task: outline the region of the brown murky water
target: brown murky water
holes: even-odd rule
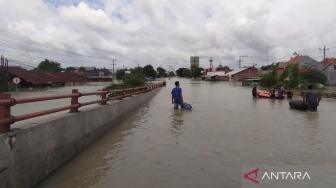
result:
[[[184,80],[180,80],[185,101],[193,105],[194,111],[173,110],[170,97],[170,92],[176,79],[170,79],[166,88],[161,89],[151,101],[132,114],[118,126],[113,128],[104,136],[51,175],[36,187],[43,188],[72,188],[79,187],[102,188],[106,187],[123,188],[135,187],[140,188],[158,187],[162,188],[203,187],[215,188],[224,187],[240,187],[242,179],[241,173],[242,165],[266,165],[315,164],[336,165],[336,142],[335,110],[336,100],[328,99],[322,100],[317,112],[306,112],[290,109],[287,100],[253,99],[251,95],[251,88],[239,86],[235,86],[225,82],[211,82]]]

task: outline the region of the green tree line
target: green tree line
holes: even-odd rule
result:
[[[305,89],[308,84],[318,85],[316,84],[325,84],[327,80],[327,78],[324,73],[316,69],[312,69],[306,72],[300,72],[299,65],[297,64],[292,64],[288,65],[282,74],[278,74],[277,71],[277,65],[275,64],[270,65],[268,71],[266,74],[260,76],[260,85],[266,87],[279,86],[283,86],[286,88],[290,88]]]

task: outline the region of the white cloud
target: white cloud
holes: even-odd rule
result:
[[[336,7],[336,2],[332,0],[317,1],[313,0],[281,1],[258,0],[254,1],[238,0],[221,1],[217,0],[200,1],[190,0],[181,1],[161,0],[131,1],[126,0],[77,1],[53,1],[29,0],[13,0],[8,2],[0,1],[0,25],[2,30],[66,50],[68,56],[70,51],[85,55],[79,59],[87,59],[92,56],[100,57],[87,61],[86,66],[91,62],[96,66],[106,67],[110,65],[109,59],[117,59],[116,63],[129,67],[139,64],[143,65],[151,64],[155,67],[166,64],[176,64],[176,67],[187,67],[190,56],[197,55],[201,57],[201,66],[207,67],[211,56],[214,60],[214,65],[218,65],[221,61],[223,65],[235,66],[240,55],[249,55],[243,63],[263,65],[270,62],[288,60],[294,51],[309,55],[319,61],[323,56],[319,48],[325,46],[330,47],[329,56],[336,56],[335,45],[336,47],[335,25],[336,17],[331,7]],[[57,54],[40,53],[35,48],[30,47],[34,58],[56,58],[62,61],[62,66],[74,66],[78,61],[74,61],[73,57],[56,56]],[[6,36],[0,36],[0,45],[5,46],[3,41]],[[24,45],[24,41],[18,40],[16,46]],[[266,61],[267,51],[267,45],[269,50],[269,62]],[[14,55],[14,49],[8,50]]]

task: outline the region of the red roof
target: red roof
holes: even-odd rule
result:
[[[59,72],[51,73],[37,72],[29,71],[20,67],[13,66],[9,66],[8,68],[8,72],[13,75],[23,79],[36,85],[37,84],[57,83],[66,82],[85,82],[85,79],[75,75],[76,74],[71,73]]]
[[[336,65],[336,58],[326,58],[325,60],[321,62],[324,68],[325,67],[327,66],[331,63],[335,63]]]
[[[84,78],[73,73],[59,72],[55,72],[51,73],[47,73],[54,76],[55,77],[56,77],[62,81],[60,82],[82,82],[86,80]]]
[[[293,58],[287,62],[288,65],[291,64],[299,62],[303,57],[302,55],[297,55],[297,56]]]
[[[312,71],[312,69],[310,68],[303,67],[299,69],[299,72],[302,73],[306,73]]]
[[[26,70],[20,67],[14,67],[10,66],[9,65],[8,70],[9,73],[14,75],[20,78],[25,79],[25,80],[34,84],[39,84],[44,83],[43,81],[39,79],[37,75],[34,75],[29,72]]]

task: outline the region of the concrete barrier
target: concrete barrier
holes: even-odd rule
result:
[[[46,120],[34,126],[7,134],[0,135],[0,188],[7,188],[15,187],[20,188],[28,188],[34,186],[48,175],[101,136],[108,130],[120,122],[130,112],[151,99],[160,89],[158,89],[119,101],[111,101],[108,105],[89,108],[83,110],[79,113],[71,113],[63,114],[58,117]]]

